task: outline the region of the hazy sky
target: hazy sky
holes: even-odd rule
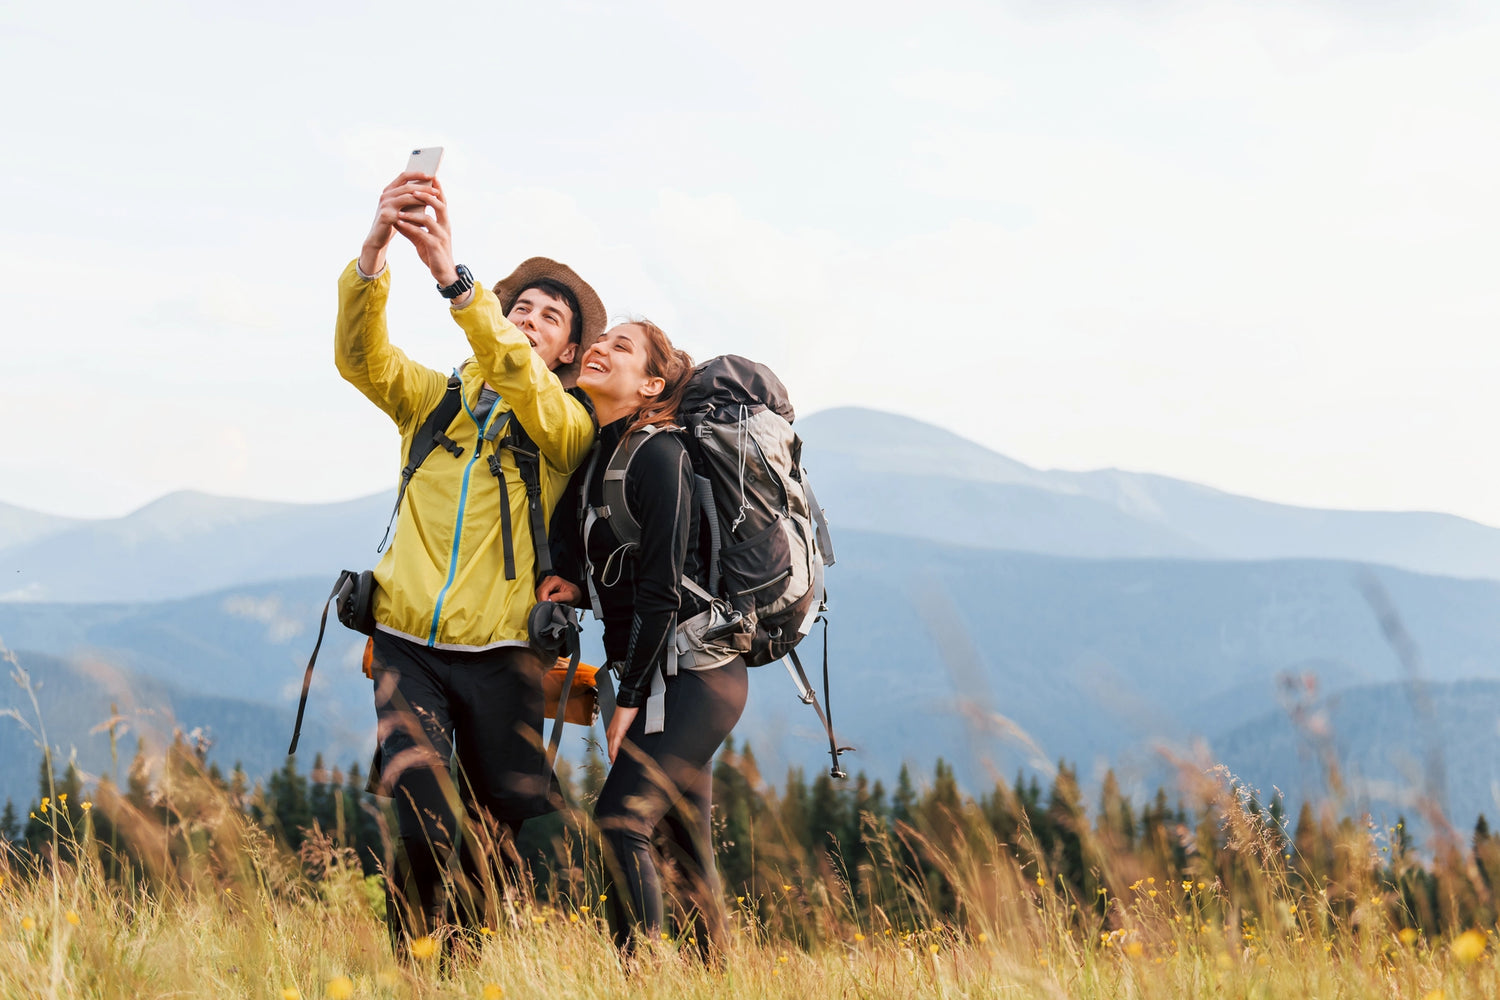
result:
[[[334,372],[331,347],[336,276],[357,251],[380,191],[414,145],[443,144],[457,255],[487,284],[538,252],[575,264],[615,312],[648,314],[699,357],[730,350],[769,362],[786,379],[801,413],[852,403],[917,415],[1039,467],[1118,467],[1159,472],[1269,499],[1324,506],[1436,509],[1500,523],[1500,8],[1426,2],[1030,3],[637,3],[477,4],[8,4],[0,12],[0,172],[9,193],[1,223],[0,500],[59,514],[115,516],[176,488],[313,502],[389,489],[401,464],[393,427]],[[393,252],[393,338],[420,360],[447,370],[467,347],[408,246]]]

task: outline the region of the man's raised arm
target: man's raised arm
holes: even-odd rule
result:
[[[335,331],[335,360],[339,373],[403,428],[436,405],[446,387],[446,379],[438,372],[415,363],[389,342],[386,313],[390,279],[385,256],[401,211],[421,210],[412,193],[432,179],[404,172],[382,191],[375,221],[362,246],[359,258],[348,265],[339,279],[339,305]]]

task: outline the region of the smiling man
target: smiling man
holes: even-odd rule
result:
[[[486,860],[514,853],[510,841],[523,820],[551,809],[551,774],[542,751],[542,660],[528,647],[527,620],[539,575],[549,567],[545,524],[571,473],[588,451],[596,434],[593,418],[579,397],[563,387],[576,373],[576,360],[605,327],[606,312],[596,293],[569,268],[545,258],[531,258],[489,290],[475,284],[467,269],[454,263],[446,201],[434,177],[405,173],[386,187],[360,255],[341,275],[334,352],[339,373],[393,420],[402,435],[403,472],[391,543],[375,571],[373,669],[384,791],[395,798],[404,854],[392,876],[387,907],[396,946],[431,932],[443,916],[442,881],[449,857],[462,830],[464,888],[454,903],[460,921],[479,921],[495,868]],[[411,240],[474,355],[451,378],[414,362],[389,342],[385,316],[390,280],[385,253],[396,232]],[[413,444],[431,452],[413,469]]]

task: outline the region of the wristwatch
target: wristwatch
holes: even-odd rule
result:
[[[446,286],[438,285],[438,291],[444,298],[452,300],[464,294],[474,287],[474,279],[468,268],[461,264],[456,266],[457,278],[453,283]]]

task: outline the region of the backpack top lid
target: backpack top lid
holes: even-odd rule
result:
[[[711,359],[697,366],[685,391],[679,407],[682,412],[712,411],[729,406],[745,405],[756,410],[762,407],[771,409],[790,423],[795,421],[795,413],[783,383],[768,367],[737,355],[723,355]]]

